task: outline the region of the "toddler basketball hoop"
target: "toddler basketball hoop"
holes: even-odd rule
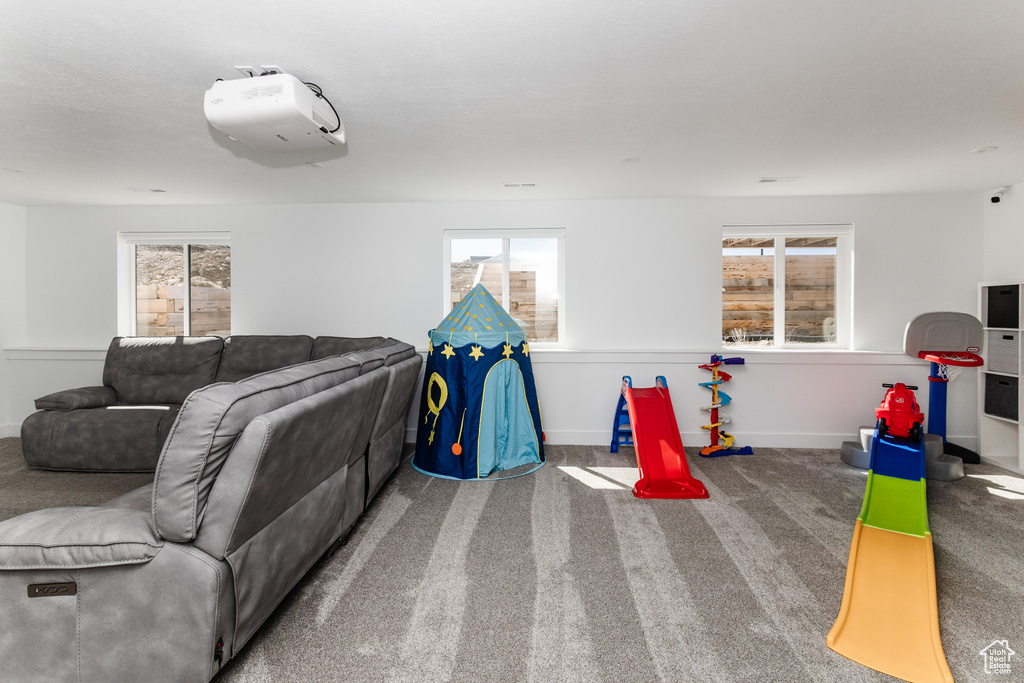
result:
[[[982,357],[970,351],[954,352],[942,352],[920,351],[917,357],[929,361],[937,366],[935,376],[930,376],[929,380],[933,382],[947,382],[955,379],[965,367],[978,367],[984,364]]]
[[[904,351],[910,356],[931,362],[929,400],[928,433],[941,436],[944,446],[944,453],[960,457],[966,463],[977,463],[981,460],[977,453],[948,442],[946,438],[946,396],[948,382],[956,378],[964,368],[981,366],[984,361],[978,353],[983,342],[984,332],[981,322],[972,315],[954,312],[932,312],[919,315],[908,323],[904,338]]]

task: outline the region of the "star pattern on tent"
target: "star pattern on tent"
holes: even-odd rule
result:
[[[514,353],[511,344],[506,342],[504,345],[504,349],[502,354],[507,360]]]
[[[433,349],[433,348],[432,340],[428,342],[428,355],[432,355]]]
[[[523,345],[522,352],[525,356],[529,357],[530,350],[528,344],[529,343],[524,342]]]
[[[454,349],[450,344],[446,343],[442,352],[442,353],[446,358],[450,359],[455,353]]]
[[[478,361],[484,354],[481,346],[473,346],[471,351],[469,355]]]

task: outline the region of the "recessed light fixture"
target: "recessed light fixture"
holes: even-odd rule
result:
[[[309,162],[304,162],[304,163],[307,167],[319,169],[324,167],[324,164],[318,162],[308,161]]]
[[[979,148],[971,150],[970,154],[981,154],[988,153],[999,149],[995,146],[989,146],[987,147]]]
[[[629,156],[621,157],[620,162],[622,163],[629,164],[636,163],[640,161],[641,157],[636,155]]]
[[[156,188],[150,188],[132,187],[128,188],[131,191],[141,193],[149,192],[150,193],[165,193],[167,190]]]
[[[790,176],[788,177],[763,177],[756,182],[763,183],[791,182],[794,182],[800,178],[799,176]]]
[[[538,185],[534,182],[506,182],[502,184],[506,188],[533,188]]]

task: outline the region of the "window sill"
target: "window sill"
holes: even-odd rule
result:
[[[859,365],[923,365],[923,361],[912,358],[901,352],[834,349],[827,350],[761,349],[757,350],[721,349],[712,352],[692,350],[587,349],[531,349],[530,359],[536,364],[582,363],[607,364],[623,363],[634,364],[697,364],[708,363],[712,353],[728,357],[739,356],[745,358],[748,363],[769,364]]]

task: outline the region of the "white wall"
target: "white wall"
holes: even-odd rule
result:
[[[838,438],[850,438],[880,399],[880,381],[907,380],[924,385],[925,364],[901,356],[903,330],[910,317],[927,310],[975,311],[975,283],[982,277],[982,209],[975,194],[903,196],[468,203],[429,203],[200,207],[44,207],[28,209],[27,340],[31,347],[103,349],[116,331],[116,235],[117,231],[230,229],[232,235],[234,333],[385,334],[425,346],[426,334],[442,317],[442,231],[447,228],[565,227],[567,351],[536,352],[536,370],[547,435],[552,442],[603,443],[608,439],[621,375],[633,374],[637,386],[650,386],[658,373],[669,378],[681,429],[700,441],[701,414],[690,414],[707,399],[696,386],[698,364],[719,350],[722,224],[795,223],[853,223],[855,227],[855,348],[884,354],[836,354],[750,353],[732,388],[734,431],[755,445],[814,445],[838,447]],[[976,432],[973,389],[964,396],[950,388],[950,434],[972,439]],[[22,387],[12,411],[22,418],[31,410],[29,395],[43,393],[41,387]],[[39,356],[20,363],[47,363]]]
[[[3,350],[25,343],[26,337],[26,209],[0,203],[0,437],[13,436],[17,430],[12,423],[11,410],[11,383],[8,366]]]
[[[998,204],[991,204],[988,193],[978,200],[984,206],[984,281],[1006,281],[1017,282],[1024,281],[1024,184],[1019,184],[1009,188]]]

